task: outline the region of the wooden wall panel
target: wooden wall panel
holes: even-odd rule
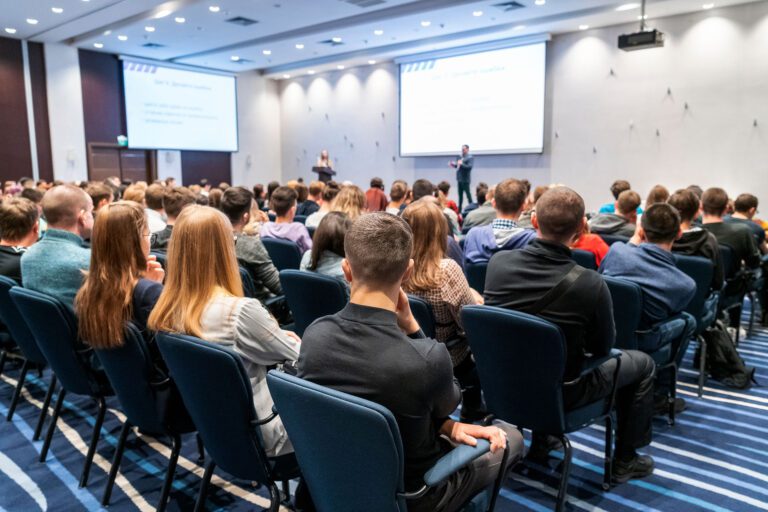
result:
[[[79,50],[79,58],[82,87],[83,104],[86,144],[94,142],[116,143],[117,135],[126,134],[122,80],[122,68],[121,63],[115,55],[84,50]]]
[[[50,182],[54,180],[48,106],[44,52],[42,43],[28,42],[28,52],[33,105],[39,177]]]
[[[182,182],[185,186],[198,183],[201,179],[206,178],[214,186],[223,181],[231,183],[231,153],[219,152],[197,151],[181,151]]]
[[[24,176],[32,177],[32,166],[29,134],[25,95],[22,51],[21,44],[18,40],[0,37],[0,180],[16,180]]]

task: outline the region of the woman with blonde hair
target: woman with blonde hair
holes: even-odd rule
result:
[[[402,285],[405,291],[421,298],[430,304],[434,315],[437,341],[445,343],[448,348],[454,368],[454,374],[461,384],[463,397],[461,415],[462,421],[482,418],[487,413],[483,410],[481,392],[477,372],[461,322],[461,309],[466,305],[483,304],[483,297],[470,287],[460,266],[446,255],[449,230],[448,222],[441,207],[433,201],[420,200],[411,204],[403,211],[402,218],[410,225],[413,235],[413,246],[412,255],[414,266],[410,279]]]
[[[90,265],[83,284],[76,296],[74,305],[78,318],[79,336],[95,349],[117,348],[123,345],[126,322],[132,321],[142,332],[148,341],[147,324],[148,317],[162,291],[162,283],[165,275],[161,266],[150,253],[150,233],[144,209],[137,203],[130,201],[121,201],[104,206],[95,220],[91,240],[91,254]],[[154,360],[160,360],[159,352],[150,344]]]
[[[149,327],[154,330],[192,335],[208,341],[229,346],[242,357],[244,365],[252,383],[254,402],[258,418],[265,418],[272,413],[273,402],[266,384],[268,366],[298,359],[300,340],[293,332],[284,331],[258,300],[244,297],[230,222],[222,212],[210,207],[192,205],[183,210],[175,223],[167,257],[169,270],[165,287],[149,319]],[[280,419],[276,418],[260,427],[267,455],[273,457],[292,453],[293,449]]]
[[[333,211],[345,213],[351,221],[355,220],[361,215],[366,212],[366,198],[364,192],[358,187],[354,185],[350,185],[342,188],[334,202]]]

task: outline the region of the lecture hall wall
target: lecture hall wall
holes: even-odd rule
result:
[[[618,177],[627,178],[643,196],[658,182],[672,189],[697,183],[703,186],[723,185],[732,195],[749,190],[768,202],[768,1],[660,19],[650,23],[667,34],[665,48],[626,53],[616,48],[617,35],[638,29],[636,25],[616,26],[555,36],[548,47],[545,146],[543,155],[477,156],[472,180],[493,183],[507,177],[528,178],[534,184],[562,183],[572,185],[584,195],[588,208],[594,209],[609,198],[608,185]],[[398,153],[398,78],[395,64],[378,64],[280,82],[282,178],[311,177],[310,168],[321,148],[328,148],[337,163],[340,178],[366,184],[371,177],[380,176],[389,184],[394,178],[454,181],[445,157],[399,158]]]

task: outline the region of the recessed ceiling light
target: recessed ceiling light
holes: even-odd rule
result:
[[[546,2],[546,0],[535,0],[535,5],[540,6],[544,5]]]
[[[702,9],[709,10],[707,9],[711,9],[714,7],[714,3],[707,3],[702,5]]]
[[[187,20],[183,17],[178,17],[174,18],[174,20],[176,23],[185,23],[186,21]]]
[[[51,11],[54,13],[59,14],[63,13],[63,8],[59,7],[51,7]]]
[[[648,15],[646,14],[644,15],[638,15],[637,18],[639,20],[646,20],[648,19]]]
[[[337,36],[332,38],[332,42],[336,43],[340,43],[342,42],[342,38]]]
[[[154,16],[154,18],[159,19],[166,17],[172,13],[172,11],[170,10],[165,9],[160,11]]]
[[[312,75],[316,74],[315,73],[315,71],[313,70],[309,70],[308,69],[307,74]]]
[[[345,67],[344,65],[338,65],[337,68],[338,70],[342,70],[346,68]]]
[[[216,5],[211,5],[213,6],[209,6],[209,11],[214,13],[218,13],[220,11],[220,7]]]
[[[384,30],[378,29],[377,29],[373,31],[374,35],[380,36],[384,34]]]
[[[513,30],[523,30],[527,27],[524,25],[518,25],[514,27]]]
[[[423,20],[425,21],[421,21],[420,25],[423,27],[429,27],[431,24],[431,22],[427,20]]]
[[[291,77],[292,76],[288,74],[284,74],[283,77],[285,79],[290,79]]]
[[[95,43],[94,42],[93,46],[98,49],[104,48],[102,47],[105,46],[101,43],[97,43],[99,42]]]
[[[129,36],[123,35],[118,35],[117,38],[121,41],[127,41],[128,37]]]
[[[31,18],[27,18],[26,21],[29,24],[34,25],[38,24],[39,21],[37,19]]]
[[[640,7],[640,4],[636,3],[628,3],[618,6],[615,10],[620,12],[622,11],[626,11],[635,9]]]
[[[155,31],[155,27],[153,26],[145,26],[145,31],[149,32],[153,32]]]
[[[104,37],[105,36],[107,36],[111,35],[112,31],[111,30],[107,30],[103,32]]]
[[[368,63],[369,65],[373,65],[376,64],[377,61],[375,60],[369,60]]]
[[[299,44],[301,43],[295,45],[296,50],[297,49],[300,50],[304,49],[304,44]]]
[[[18,31],[15,28],[7,27],[4,29],[6,33],[13,34],[14,34]]]
[[[579,25],[579,30],[585,30],[589,29],[589,25],[585,24]]]
[[[483,11],[479,10],[475,11],[473,11],[472,15],[475,17],[479,17],[483,15]]]
[[[268,56],[272,54],[271,50],[264,50],[262,51],[263,55]]]
[[[230,57],[230,60],[236,62],[240,60],[240,57],[236,55],[234,55]]]

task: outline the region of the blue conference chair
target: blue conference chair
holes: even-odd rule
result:
[[[167,271],[168,267],[167,266],[167,253],[159,251],[154,251],[150,253],[150,254],[156,257],[157,261],[161,265],[163,269]]]
[[[699,376],[698,397],[702,396],[707,375],[706,368],[706,341],[702,335],[704,331],[713,325],[717,319],[717,314],[720,292],[712,289],[712,282],[714,271],[714,265],[711,260],[701,257],[676,254],[674,256],[677,267],[696,282],[696,294],[686,308],[685,311],[693,316],[696,320],[696,327],[692,337],[699,342]]]
[[[280,272],[281,284],[294,320],[296,333],[301,337],[308,326],[319,318],[336,313],[345,307],[348,302],[348,292],[346,286],[339,279],[309,271],[291,270],[284,270]]]
[[[299,222],[297,223],[305,224],[307,216],[303,215],[295,215],[294,220],[294,222]]]
[[[212,459],[206,466],[195,508],[196,512],[204,509],[207,491],[215,466],[219,467],[236,478],[261,483],[269,489],[271,500],[269,511],[275,512],[279,509],[281,496],[274,481],[280,480],[284,481],[299,477],[299,470],[294,457],[288,455],[276,458],[267,458],[261,440],[260,426],[276,419],[275,412],[266,418],[258,418],[254,409],[251,383],[239,356],[230,349],[189,336],[169,333],[157,333],[157,342],[172,378],[176,384],[189,413]]]
[[[81,343],[77,335],[76,321],[73,312],[56,299],[41,293],[19,287],[13,287],[10,291],[10,295],[28,326],[40,350],[56,375],[61,384],[53,414],[40,455],[40,461],[45,462],[65,397],[68,393],[93,397],[98,403],[98,411],[80,480],[80,487],[86,487],[89,474],[107,407],[105,398],[114,394],[102,372],[93,369],[92,363],[93,351]]]
[[[245,297],[254,298],[256,297],[255,284],[252,277],[250,273],[243,265],[239,266],[239,271],[242,283],[244,295]]]
[[[484,262],[480,263],[466,263],[465,268],[465,273],[469,286],[481,294],[483,294],[484,291],[488,262]]]
[[[274,222],[276,221],[276,214],[272,213],[268,213],[268,217],[269,221]]]
[[[725,285],[720,297],[719,310],[728,314],[730,319],[730,326],[736,328],[735,342],[738,346],[740,335],[740,326],[743,304],[745,296],[749,296],[751,303],[751,309],[748,327],[748,332],[751,336],[753,328],[756,299],[756,290],[760,287],[754,270],[742,267],[742,262],[736,259],[733,248],[726,245],[720,245],[719,247],[725,275]]]
[[[182,443],[181,434],[196,431],[178,396],[178,404],[162,403],[161,395],[173,386],[169,378],[155,369],[147,345],[140,332],[133,324],[128,324],[126,330],[123,346],[116,348],[95,350],[97,355],[118,398],[122,409],[126,417],[121,430],[101,504],[108,507],[114,483],[124,451],[126,440],[133,426],[138,427],[141,433],[155,437],[171,437],[172,448],[159,502],[156,508],[158,512],[165,510],[171,488]],[[173,415],[167,423],[160,415],[161,406],[174,407]]]
[[[620,351],[611,351],[609,356],[588,360],[582,375],[594,370],[599,365],[613,358],[617,360],[613,387],[608,397],[570,411],[565,410],[563,395],[564,376],[566,360],[566,341],[559,327],[552,323],[532,315],[496,307],[482,306],[465,306],[462,311],[462,320],[477,366],[488,411],[495,417],[515,425],[538,433],[556,436],[562,441],[565,450],[556,510],[562,511],[565,503],[573,449],[566,435],[604,419],[606,424],[604,474],[603,489],[608,490],[611,484],[612,472],[614,426],[613,409],[620,365]]]
[[[7,421],[11,421],[18,403],[27,373],[31,369],[43,370],[47,364],[45,357],[41,352],[33,336],[15,304],[11,299],[10,290],[17,285],[15,281],[5,276],[0,276],[0,319],[7,327],[10,333],[20,350],[24,360],[7,416]],[[44,400],[32,440],[38,440],[44,423],[51,400],[57,384],[56,374],[52,374],[50,384]]]
[[[591,252],[583,250],[577,249],[572,249],[572,258],[576,263],[585,268],[597,271],[598,267],[595,254]]]
[[[261,239],[273,263],[278,271],[290,269],[299,270],[302,256],[300,248],[295,242],[276,238],[266,237]]]
[[[407,512],[407,499],[418,498],[476,459],[489,451],[491,445],[485,440],[479,440],[476,447],[461,445],[442,457],[424,476],[424,486],[415,492],[405,492],[403,479],[404,454],[398,426],[392,413],[379,404],[325,387],[273,370],[267,375],[267,382],[277,410],[290,437],[315,506],[321,512]],[[497,494],[505,476],[501,470],[494,486],[474,497],[467,506],[474,510],[493,510]],[[500,467],[505,467],[507,452]]]
[[[305,228],[307,228],[310,238],[314,238],[314,234],[317,228],[309,226]]]
[[[409,303],[411,311],[425,335],[429,338],[435,338],[436,332],[436,323],[434,317],[434,313],[431,305],[422,298],[412,295],[408,295]]]
[[[597,233],[603,240],[609,246],[616,242],[627,243],[630,238],[622,236],[607,234]]]
[[[616,332],[616,347],[629,350],[638,350],[649,354],[656,364],[658,380],[662,372],[669,372],[668,388],[669,406],[669,425],[675,425],[675,411],[676,387],[678,372],[683,356],[696,327],[696,319],[685,311],[655,325],[645,328],[641,325],[643,297],[643,292],[639,285],[633,282],[608,276],[603,276],[611,294]]]

